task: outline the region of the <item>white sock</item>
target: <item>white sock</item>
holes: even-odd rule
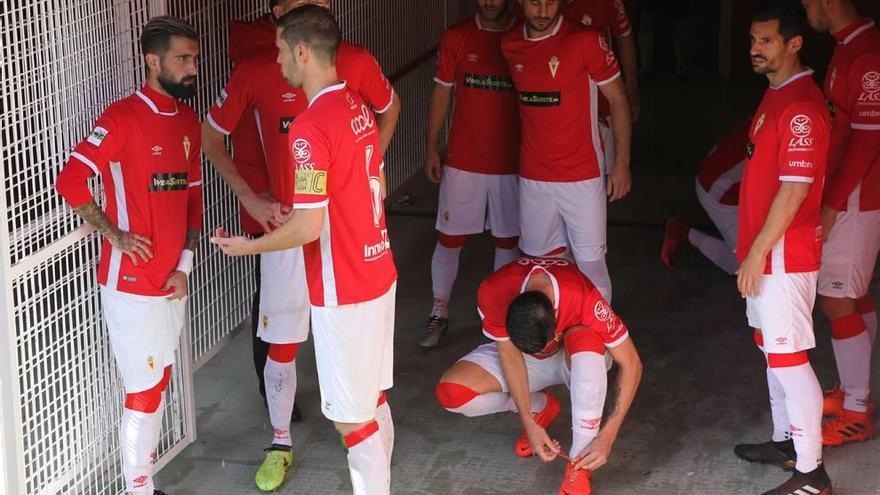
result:
[[[380,435],[376,434],[378,427],[375,422],[371,423],[346,437],[345,442],[348,449],[348,462],[354,495],[381,495],[390,493],[390,460],[387,456]],[[376,428],[371,433],[370,428]]]
[[[605,300],[610,304],[612,297],[612,286],[610,276],[604,256],[601,259],[589,261],[581,260],[575,260],[580,271],[589,278],[592,283],[599,291]]]
[[[871,341],[872,349],[875,343],[877,335],[878,327],[878,314],[876,310],[860,314],[864,322]]]
[[[153,454],[156,450],[162,417],[162,409],[150,414],[125,408],[123,414],[120,429],[120,441],[123,463],[123,472],[127,492],[152,494],[154,490],[153,475]]]
[[[579,352],[571,355],[571,375],[570,386],[572,410],[572,425],[573,437],[569,456],[573,459],[581,454],[593,440],[599,432],[607,389],[607,376],[606,365],[604,356],[593,352]]]
[[[382,404],[377,407],[376,414],[376,420],[379,426],[379,434],[385,449],[386,455],[389,461],[392,457],[395,433],[392,416],[390,407],[386,399]]]
[[[520,253],[519,248],[507,249],[496,247],[494,253],[494,271],[496,271],[500,268],[512,262],[519,257]]]
[[[491,392],[478,395],[464,404],[456,408],[446,408],[451,412],[458,413],[468,417],[477,417],[502,412],[515,412],[518,410],[514,402],[509,393],[503,392]],[[534,392],[530,394],[530,404],[531,412],[534,414],[543,410],[547,403],[547,395],[542,392]]]
[[[436,246],[432,259],[432,283],[434,299],[434,306],[431,314],[443,318],[448,318],[448,304],[459,267],[459,259],[462,247],[452,248],[444,246],[438,242]]]
[[[777,443],[791,439],[790,423],[785,400],[785,391],[776,375],[773,373],[771,368],[767,365],[766,370],[770,408],[773,427],[772,440]],[[763,353],[766,361],[767,357],[766,351],[762,346],[758,345],[759,350]]]
[[[822,392],[814,371],[810,364],[808,362],[796,366],[784,367],[775,367],[771,369],[779,380],[785,392],[787,412],[791,422],[791,434],[797,456],[796,470],[806,473],[814,470],[822,463],[822,433],[821,429],[823,400]]]
[[[164,390],[163,392],[163,397],[155,413],[155,416],[152,428],[153,438],[151,439],[151,443],[154,447],[151,453],[151,463],[155,463],[158,458],[158,447],[161,437],[162,425],[162,421],[164,414],[164,408],[165,404],[164,397]]]
[[[846,339],[832,339],[832,343],[838,371],[844,396],[844,409],[855,412],[866,412],[868,408],[868,398],[870,387],[871,344],[870,336],[866,330],[857,335]]]
[[[292,446],[292,437],[290,431],[290,426],[297,383],[295,359],[288,363],[282,363],[275,361],[269,357],[264,368],[264,376],[266,395],[270,419],[274,431],[273,444],[288,446]]]
[[[689,242],[695,247],[707,258],[720,268],[730,275],[734,275],[740,266],[734,254],[724,241],[715,237],[706,234],[691,227],[688,236]]]

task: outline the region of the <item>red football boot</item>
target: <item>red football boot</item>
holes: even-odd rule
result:
[[[554,395],[547,391],[542,391],[547,397],[547,403],[544,409],[534,415],[535,422],[546,430],[559,414],[561,407],[559,402]],[[525,430],[516,441],[515,450],[516,455],[520,457],[528,457],[533,455],[533,451],[527,435]]]
[[[591,471],[584,469],[574,469],[574,463],[568,463],[566,469],[563,480],[558,493],[560,495],[591,495]]]

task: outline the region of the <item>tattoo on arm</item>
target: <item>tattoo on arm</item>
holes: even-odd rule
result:
[[[198,246],[200,242],[201,236],[201,232],[198,230],[188,229],[186,237],[185,248],[194,252]]]
[[[610,393],[611,401],[611,407],[606,418],[606,422],[620,413],[620,404],[621,388],[620,384],[616,381]]]
[[[87,203],[76,208],[74,210],[81,218],[91,225],[103,236],[108,238],[114,245],[118,240],[118,235],[119,231],[109,218],[93,199]]]

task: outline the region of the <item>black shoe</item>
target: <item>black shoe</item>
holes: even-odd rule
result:
[[[425,330],[422,336],[419,340],[418,345],[423,349],[430,349],[436,347],[440,341],[441,337],[447,332],[449,325],[449,320],[435,315],[432,315],[427,322]]]
[[[742,459],[752,463],[757,462],[779,466],[785,470],[790,471],[794,469],[796,461],[796,455],[792,440],[788,440],[781,442],[774,442],[772,441],[760,444],[742,444],[735,446],[734,451],[737,456]]]
[[[800,495],[804,494],[815,495],[832,495],[833,491],[831,481],[825,470],[824,465],[820,465],[818,468],[809,473],[802,473],[796,470],[790,479],[775,489],[766,492],[761,495]]]
[[[301,421],[302,417],[302,414],[300,410],[296,404],[294,404],[292,415],[291,422],[295,423]]]
[[[166,492],[159,490],[154,490],[153,495],[168,495]]]

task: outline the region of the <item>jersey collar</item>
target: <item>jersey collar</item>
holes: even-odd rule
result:
[[[863,32],[875,26],[875,22],[867,19],[858,19],[845,28],[833,34],[834,38],[841,44],[846,45]]]
[[[514,15],[510,20],[510,21],[506,27],[502,29],[495,29],[485,28],[482,23],[479,13],[475,14],[475,20],[477,28],[481,31],[492,32],[505,32],[510,30],[516,22],[516,18]]]
[[[310,99],[309,103],[309,107],[322,96],[328,93],[341,90],[346,87],[346,81],[343,81],[338,84],[329,86],[323,89],[312,98]]]
[[[795,81],[804,77],[812,76],[814,72],[810,67],[805,67],[803,71],[796,73],[780,84],[775,86],[770,84],[770,89],[777,90]]]
[[[554,310],[558,310],[559,306],[559,301],[560,297],[559,292],[559,287],[557,279],[548,271],[542,267],[538,266],[534,266],[524,279],[522,284],[520,293],[526,292],[526,287],[532,275],[538,270],[542,271],[550,278],[553,289],[554,297],[553,303],[554,307]]]
[[[141,90],[136,91],[136,95],[156,114],[166,116],[175,116],[178,112],[177,101],[173,98],[162,94],[145,85]]]
[[[565,17],[560,14],[556,25],[551,33],[538,38],[530,38],[528,35],[528,22],[526,21],[523,25],[523,38],[526,40],[536,42],[545,40],[557,35],[561,27]]]

